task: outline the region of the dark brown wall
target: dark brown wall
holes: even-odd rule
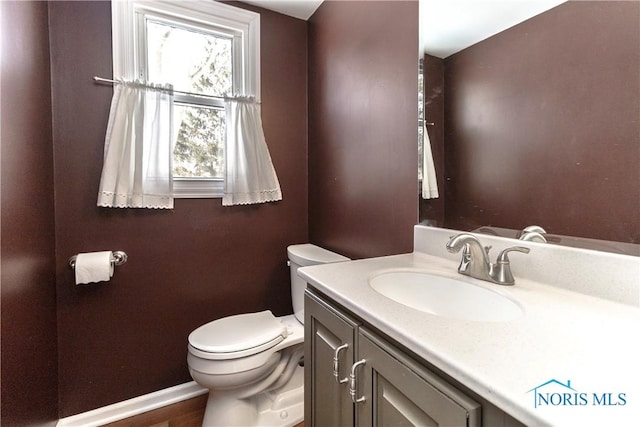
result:
[[[424,115],[431,147],[438,187],[439,197],[431,199],[424,199],[419,195],[419,215],[420,223],[435,226],[443,226],[445,219],[445,209],[444,190],[445,186],[444,133],[445,126],[444,117],[445,86],[444,79],[444,60],[427,54],[424,57]]]
[[[312,242],[352,257],[366,257],[410,251],[412,247],[412,226],[417,223],[417,137],[418,3],[414,1],[402,2],[374,2],[366,1],[344,2],[331,1],[323,3],[309,21],[309,195],[309,234]]]
[[[110,2],[51,2],[50,7],[56,204],[57,272],[60,388],[60,415],[64,417],[191,380],[186,365],[187,336],[196,326],[223,316],[271,308],[277,316],[292,312],[286,251],[287,245],[307,241],[307,89],[306,22],[265,11],[261,13],[262,110],[265,134],[285,199],[277,203],[245,207],[222,207],[220,199],[177,199],[174,211],[97,208],[96,199],[102,163],[103,146],[112,88],[92,83],[92,76],[112,77]],[[125,250],[130,260],[118,268],[109,283],[74,286],[73,273],[64,260],[80,251]]]
[[[1,93],[1,232],[2,236],[1,245],[1,426],[55,425],[57,418],[57,371],[56,328],[54,205],[48,29],[48,15],[46,2],[0,2],[2,52]]]
[[[446,59],[446,171],[449,179],[446,191],[447,226],[458,228],[474,228],[481,225],[493,225],[517,229],[535,223],[554,233],[619,241],[640,243],[640,19],[640,2],[576,1],[566,3]]]

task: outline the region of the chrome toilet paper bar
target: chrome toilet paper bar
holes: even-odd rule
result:
[[[123,251],[113,251],[111,255],[111,259],[110,260],[113,265],[118,266],[122,265],[126,262],[128,258],[127,254]],[[73,256],[69,258],[68,262],[71,268],[75,270],[75,264],[77,255],[73,255]]]

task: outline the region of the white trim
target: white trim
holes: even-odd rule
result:
[[[57,427],[97,427],[169,405],[196,397],[207,393],[208,389],[204,388],[193,381],[130,399],[58,420]]]
[[[116,79],[120,78],[128,80],[136,79],[133,71],[135,68],[135,63],[133,23],[134,16],[133,9],[133,3],[129,1],[112,1],[112,38],[113,78]]]

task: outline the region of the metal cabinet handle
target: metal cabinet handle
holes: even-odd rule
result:
[[[357,385],[356,370],[359,366],[363,366],[366,362],[365,358],[353,364],[351,369],[350,380],[350,386],[349,390],[352,402],[355,403],[361,403],[365,401],[365,395],[358,398],[356,397],[357,393]]]
[[[340,369],[339,356],[341,351],[345,350],[350,346],[347,344],[343,344],[335,349],[333,360],[333,374],[335,379],[338,384],[342,384],[348,381],[347,376],[341,379],[339,378],[340,374]]]

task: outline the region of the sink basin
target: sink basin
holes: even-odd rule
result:
[[[380,273],[373,276],[369,281],[371,287],[377,292],[388,298],[405,306],[435,315],[465,320],[496,322],[513,320],[522,316],[523,310],[518,303],[499,293],[471,283],[418,270],[395,270]]]

